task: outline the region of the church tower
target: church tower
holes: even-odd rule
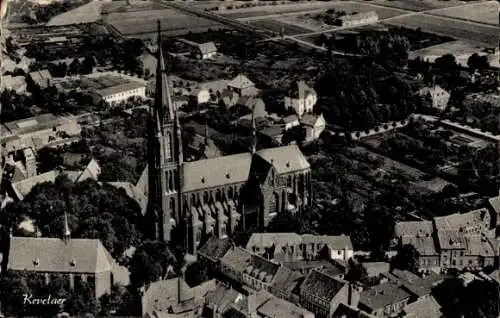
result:
[[[171,238],[171,232],[173,228],[180,220],[181,204],[182,170],[183,158],[181,136],[181,129],[178,116],[171,99],[170,86],[169,86],[162,47],[161,28],[160,22],[158,20],[158,40],[156,82],[154,105],[149,112],[147,151],[148,159],[148,203],[147,214],[153,239],[169,242]]]

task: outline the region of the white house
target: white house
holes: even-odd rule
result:
[[[432,108],[435,108],[441,111],[445,110],[448,104],[450,98],[450,94],[438,85],[434,85],[433,87],[427,87],[423,88],[419,91],[419,95],[429,101]]]
[[[128,82],[126,83],[117,85],[98,90],[96,92],[103,100],[109,104],[118,103],[124,101],[133,96],[137,97],[146,98],[146,84],[138,82]]]
[[[307,114],[301,118],[300,122],[305,129],[306,133],[305,142],[312,141],[318,139],[321,134],[325,129],[326,122],[322,114],[318,115]]]
[[[208,43],[203,43],[198,45],[197,49],[195,54],[197,58],[202,59],[209,59],[214,57],[217,53],[217,49],[214,43],[215,42],[206,42]]]
[[[204,88],[200,88],[193,90],[190,94],[192,99],[193,98],[197,103],[197,104],[201,104],[206,103],[210,101],[210,94],[208,90]]]
[[[307,86],[304,81],[299,81],[293,84],[288,94],[284,99],[285,107],[287,109],[293,109],[299,117],[306,113],[312,113],[313,108],[317,101],[317,95],[314,89]]]

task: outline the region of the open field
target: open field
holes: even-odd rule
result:
[[[386,6],[390,7],[413,11],[423,11],[435,9],[444,8],[461,5],[464,3],[456,0],[445,1],[425,0],[376,0],[371,2],[371,4],[376,5]]]
[[[498,13],[500,6],[499,2],[493,1],[488,2],[472,4],[466,7],[448,8],[440,10],[433,11],[432,14],[441,15],[449,17],[454,17],[471,21],[475,21],[495,25],[497,26],[499,22],[499,18]]]
[[[359,12],[376,11],[380,18],[386,18],[400,15],[408,12],[395,8],[390,8],[379,6],[375,6],[368,3],[363,3],[351,1],[344,1],[342,2],[312,2],[282,5],[260,7],[232,10],[222,11],[217,13],[230,18],[237,19],[255,17],[278,14],[301,13],[314,12],[318,12],[329,9],[334,9],[338,11],[344,11],[348,13]]]
[[[271,19],[265,19],[263,20],[258,20],[250,22],[250,24],[260,28],[267,29],[279,33],[283,27],[284,35],[293,35],[310,32],[310,30],[301,27],[293,24],[285,23]]]
[[[414,15],[393,19],[387,24],[415,29],[419,28],[423,31],[448,36],[455,38],[479,42],[492,47],[498,45],[498,36],[500,33],[500,27],[477,24],[470,22],[454,20],[449,18],[427,15]]]
[[[185,33],[189,31],[196,32],[201,32],[210,28],[219,27],[223,27],[222,25],[210,20],[183,14],[175,10],[169,9],[164,9],[160,10],[152,10],[128,12],[111,13],[105,16],[103,20],[113,26],[125,36],[144,37],[155,33],[157,29],[157,20],[161,21],[163,32],[168,35],[175,35]]]
[[[103,3],[98,1],[93,1],[69,11],[63,13],[54,17],[49,21],[47,22],[47,26],[57,26],[64,25],[77,24],[90,23],[98,21],[101,17],[101,11]]]

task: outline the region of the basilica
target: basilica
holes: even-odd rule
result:
[[[195,254],[202,238],[212,235],[220,238],[229,237],[237,230],[253,227],[263,229],[277,214],[287,211],[299,213],[311,204],[311,173],[309,163],[296,145],[256,150],[255,124],[253,119],[253,144],[249,152],[189,162],[184,161],[183,155],[180,119],[173,103],[162,50],[160,26],[158,26],[158,39],[156,83],[154,106],[150,108],[149,116],[147,150],[148,159],[147,176],[147,192],[148,202],[146,216],[152,238],[164,241],[182,242],[187,252]]]

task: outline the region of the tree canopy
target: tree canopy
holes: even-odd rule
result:
[[[115,259],[119,258],[125,250],[138,244],[142,236],[139,230],[141,229],[142,217],[138,204],[127,196],[123,191],[108,185],[100,185],[94,181],[85,181],[78,183],[73,183],[64,176],[59,176],[54,183],[45,183],[36,185],[24,200],[7,206],[0,219],[0,223],[6,228],[15,227],[26,217],[32,220],[44,236],[53,237],[60,237],[63,230],[64,213],[66,213],[72,237],[81,238],[95,238],[99,239]]]

